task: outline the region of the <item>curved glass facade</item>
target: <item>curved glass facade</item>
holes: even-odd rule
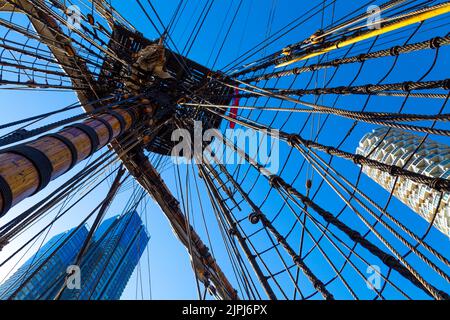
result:
[[[111,218],[103,222],[96,231],[79,267],[81,280],[80,289],[73,289],[65,288],[60,300],[119,300],[137,264],[149,241],[149,236],[137,212],[133,211],[120,216]],[[73,264],[88,234],[87,226],[83,226],[58,235],[49,240],[43,247],[17,270],[5,283],[0,286],[0,299],[31,300],[53,300],[64,284],[67,273],[67,268]]]
[[[374,130],[363,137],[356,152],[360,154],[389,165],[396,165],[410,171],[433,177],[438,177],[446,179],[450,178],[450,146],[427,139],[422,145],[423,138],[405,131],[397,129],[380,128]],[[426,186],[401,177],[399,177],[393,195],[429,222],[432,222],[434,216],[437,211],[433,226],[450,237],[450,192],[444,192],[440,201],[441,194]],[[364,166],[363,172],[391,193],[396,179],[388,173]]]

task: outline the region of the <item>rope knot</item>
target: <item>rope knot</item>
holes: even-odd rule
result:
[[[269,182],[270,186],[275,189],[279,189],[282,186],[281,179],[279,176],[274,175],[270,177]]]
[[[411,87],[413,84],[413,82],[409,81],[404,83],[403,82],[402,89],[402,90],[406,92],[410,92],[412,90]]]
[[[399,54],[400,46],[395,46],[391,48],[389,52],[391,56],[398,56]]]
[[[292,134],[287,137],[288,144],[292,147],[295,147],[293,146],[297,145],[301,144],[302,140],[300,136],[296,134]]]
[[[354,163],[358,165],[361,165],[363,159],[365,159],[365,157],[361,155],[357,154],[355,156],[354,154],[353,161]]]
[[[305,206],[310,207],[315,203],[310,199],[306,197],[301,197],[301,200]]]
[[[249,221],[253,224],[255,225],[259,223],[261,219],[261,214],[257,212],[254,212],[249,215]]]
[[[436,37],[431,39],[430,38],[429,46],[431,49],[435,49],[440,48],[441,44],[440,41],[441,43],[442,38],[440,37]]]
[[[300,256],[296,255],[293,257],[293,262],[296,264],[300,264],[302,262]]]
[[[400,174],[401,168],[397,166],[390,166],[389,170],[389,174],[393,176],[398,176]]]

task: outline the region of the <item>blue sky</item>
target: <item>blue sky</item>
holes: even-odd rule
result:
[[[195,283],[187,252],[172,233],[168,223],[157,205],[150,200],[143,220],[147,222],[151,239],[149,244],[152,293],[153,299],[197,299]],[[264,0],[244,0],[233,27],[224,45],[214,69],[220,69],[287,23],[303,15],[320,1]],[[210,13],[188,57],[211,68],[234,12],[239,4],[239,0],[215,0]],[[25,92],[0,90],[0,98],[3,103],[3,110],[0,123],[4,123],[63,107],[77,101],[73,93],[42,92],[30,94]],[[419,79],[433,63],[434,51],[425,51],[400,57],[394,70],[384,82],[388,83]],[[181,51],[206,0],[194,1],[190,0],[171,37]],[[319,29],[322,15],[317,15],[255,56],[255,60],[263,56],[306,38]],[[106,194],[108,185],[101,187],[52,228],[48,238],[75,225],[87,214],[102,195]],[[120,13],[129,20],[146,36],[153,39],[159,37],[134,1],[111,1]],[[387,58],[367,63],[355,81],[355,85],[373,83],[381,79],[392,65],[392,58]],[[325,126],[319,142],[335,146],[342,138],[353,122],[332,117]],[[211,227],[213,250],[226,273],[232,274],[212,211],[209,205],[206,210],[208,223]],[[394,199],[389,208],[389,212],[396,212],[395,216],[421,234],[426,228],[426,224],[406,207]],[[138,278],[136,271],[123,295],[124,299],[140,298],[140,288],[136,296],[136,288],[141,280],[144,284],[144,298],[149,298],[147,258],[145,254],[141,267],[142,278]],[[448,48],[442,48],[436,65],[423,81],[448,78],[450,68],[448,64]],[[448,32],[448,16],[447,19],[423,26],[411,42],[415,42]],[[367,111],[381,110],[395,112],[401,103],[402,98],[391,98],[375,97],[370,100]],[[423,105],[421,99],[409,99],[405,106],[404,113],[437,113],[441,100]],[[12,210],[0,223],[7,221],[46,195],[55,191],[65,178],[54,181],[48,189],[38,196],[26,200]],[[342,202],[326,185],[317,198],[317,202],[332,212],[341,210]],[[348,84],[358,73],[358,64],[341,67],[329,86]],[[179,2],[174,0],[152,0],[166,26]],[[342,149],[354,151],[361,137],[376,126],[362,124],[357,126]],[[388,194],[367,178],[363,177],[361,188],[382,204],[386,202]],[[338,1],[335,11],[335,20],[342,18],[363,3],[358,1]],[[365,100],[364,96],[346,96],[339,100],[338,106],[356,110],[360,109]],[[428,240],[448,256],[448,238],[433,229]],[[109,211],[108,216],[120,214],[130,194],[130,190],[120,194]],[[297,132],[305,119],[302,113],[286,122],[284,130],[288,132]],[[290,177],[296,174],[301,159],[298,155],[290,158],[283,176]],[[336,161],[335,165],[354,181],[358,172],[356,168],[344,161]],[[279,208],[279,199],[273,192],[263,209],[272,216]],[[198,204],[194,204],[194,222],[205,242],[207,238],[201,223]],[[252,195],[261,202],[268,188],[264,181],[260,181]],[[176,195],[176,185],[173,169],[169,169],[162,175]],[[347,223],[358,228],[364,228],[347,209],[343,216]],[[312,270],[321,269],[320,260],[314,253],[308,261]],[[297,80],[295,88],[306,87],[311,75],[302,75]],[[324,14],[324,26],[331,24],[331,5]],[[242,185],[249,189],[255,176],[252,171]],[[372,42],[368,41],[352,52],[363,53]],[[281,88],[288,88],[291,79],[282,79],[277,85]],[[320,72],[318,78],[319,88],[325,75],[328,79],[333,70],[325,74]],[[278,226],[284,231],[292,220],[287,218]],[[261,115],[261,122],[270,122],[274,114]],[[304,172],[297,183],[297,187],[304,191]],[[15,248],[12,244],[0,254],[1,259]],[[275,128],[284,123],[285,116],[280,116],[274,123]],[[281,157],[284,161],[287,156],[287,146],[281,146]],[[429,281],[434,281],[444,289],[446,284],[432,276]],[[378,49],[391,46],[380,40],[376,44]],[[321,102],[327,106],[333,102],[326,96]],[[449,144],[448,138],[432,137],[437,140]],[[324,267],[322,271],[325,278],[332,274]],[[0,270],[0,281],[6,273],[6,267]],[[201,193],[206,204],[206,191],[201,186]],[[371,297],[371,292],[361,291],[361,295]],[[346,51],[342,50],[335,54],[331,53],[329,59]],[[304,132],[308,132],[312,129],[309,123]],[[259,100],[256,105],[262,105],[265,100]],[[396,43],[401,44],[404,39],[398,39]],[[299,229],[292,236],[299,236]],[[308,88],[314,87],[314,79]],[[241,217],[249,213],[239,212]],[[408,289],[409,284],[401,283]],[[270,15],[274,19],[268,22]],[[315,118],[317,122],[324,118]],[[180,168],[183,174],[186,168]],[[387,294],[396,294],[387,290]],[[348,296],[342,291],[342,297]],[[376,241],[371,235],[370,240]]]

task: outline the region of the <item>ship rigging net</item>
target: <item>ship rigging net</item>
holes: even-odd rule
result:
[[[89,222],[93,231],[120,195],[128,194],[124,211],[137,210],[145,216],[149,201],[157,204],[188,253],[200,299],[208,294],[219,299],[449,299],[450,273],[448,242],[450,231],[449,62],[449,1],[365,1],[350,5],[345,1],[331,0],[310,2],[291,20],[285,19],[277,30],[273,25],[274,16],[290,9],[269,0],[269,19],[261,40],[247,45],[235,35],[257,32],[247,21],[255,5],[252,1],[199,1],[192,23],[184,33],[180,30],[193,2],[180,0],[169,17],[163,16],[153,1],[131,1],[135,17],[114,1],[0,0],[0,90],[2,95],[29,95],[29,117],[14,117],[15,105],[3,105],[0,129],[0,266],[6,279],[25,254],[68,216],[80,226]],[[32,108],[34,95],[52,93],[58,103],[42,112]],[[201,45],[210,54],[197,61],[199,41],[212,25],[220,35]],[[172,156],[178,145],[173,132],[184,136],[190,158]],[[88,215],[77,212],[78,205],[85,203],[91,210]],[[222,12],[223,24],[211,18],[215,10]],[[80,262],[91,239],[87,239],[76,260]],[[24,287],[32,272],[28,273],[17,291]],[[70,104],[67,99],[75,93],[77,101]],[[64,283],[64,274],[54,281]],[[53,298],[60,299],[63,288]]]

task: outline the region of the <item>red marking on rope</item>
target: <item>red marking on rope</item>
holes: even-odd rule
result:
[[[233,106],[239,106],[240,102],[240,98],[238,97],[239,93],[239,89],[236,88],[234,92],[235,96],[233,99]],[[238,108],[231,108],[230,111],[229,116],[234,119],[236,119],[238,111]],[[231,121],[230,122],[230,128],[233,129],[235,128],[236,123]]]

